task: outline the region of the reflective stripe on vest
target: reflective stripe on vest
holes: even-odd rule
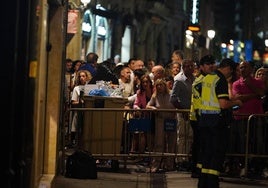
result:
[[[202,164],[201,163],[197,163],[196,166],[197,168],[202,169]]]
[[[197,120],[196,115],[196,111],[200,108],[201,104],[201,97],[200,99],[201,93],[200,94],[196,87],[199,83],[200,85],[204,77],[201,73],[201,75],[195,79],[192,85],[192,93],[191,100],[190,115],[189,119],[193,121],[196,121]]]
[[[202,168],[201,171],[201,173],[209,174],[219,176],[220,174],[220,172],[216,170],[212,169],[208,169]]]

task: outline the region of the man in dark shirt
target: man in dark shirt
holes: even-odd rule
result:
[[[98,58],[98,55],[95,53],[91,52],[87,54],[86,59],[86,63],[82,65],[79,69],[80,70],[88,70],[91,74],[93,78],[96,74],[96,70]]]
[[[89,82],[89,84],[95,84],[96,82],[96,81],[100,80],[107,81],[111,81],[111,83],[117,85],[119,84],[118,79],[116,76],[104,63],[101,63],[97,65],[96,70],[96,75],[92,77],[92,78]]]
[[[86,57],[87,63],[79,68],[81,69],[79,70],[87,70],[91,73],[92,77],[92,78],[89,82],[89,84],[96,84],[96,81],[100,80],[107,81],[111,81],[112,83],[113,84],[118,85],[118,79],[114,73],[103,63],[98,64],[97,62],[98,60],[98,56],[96,53],[90,52]]]

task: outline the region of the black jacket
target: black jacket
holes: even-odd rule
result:
[[[96,81],[100,80],[107,81],[111,81],[113,85],[114,84],[118,84],[117,85],[119,84],[118,79],[114,73],[105,65],[101,63],[102,64],[98,64],[96,74],[90,81],[89,84],[96,84]]]

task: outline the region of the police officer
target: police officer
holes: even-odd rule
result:
[[[220,63],[217,69],[213,72],[207,75],[202,79],[201,86],[200,106],[198,111],[199,117],[198,125],[200,126],[201,156],[201,160],[202,164],[201,173],[198,183],[198,188],[219,188],[219,177],[223,162],[225,151],[226,141],[226,128],[230,122],[229,121],[232,115],[231,113],[227,113],[232,107],[236,105],[241,106],[242,104],[241,100],[236,100],[232,101],[229,99],[227,78],[230,76],[233,71],[234,63],[231,59],[223,59]]]
[[[201,153],[200,148],[200,129],[198,125],[198,120],[199,118],[198,111],[200,107],[201,102],[200,98],[201,94],[201,84],[204,77],[206,75],[214,71],[215,69],[215,60],[213,56],[209,55],[204,55],[197,64],[200,73],[195,79],[192,85],[191,107],[190,110],[190,118],[189,116],[191,126],[193,133],[192,154],[191,163],[192,161],[191,168],[192,173],[191,176],[193,178],[197,178],[200,176],[201,168],[201,164],[200,157]]]

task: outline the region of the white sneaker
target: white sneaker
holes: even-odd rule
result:
[[[245,168],[242,168],[240,171],[240,177],[245,177]]]

